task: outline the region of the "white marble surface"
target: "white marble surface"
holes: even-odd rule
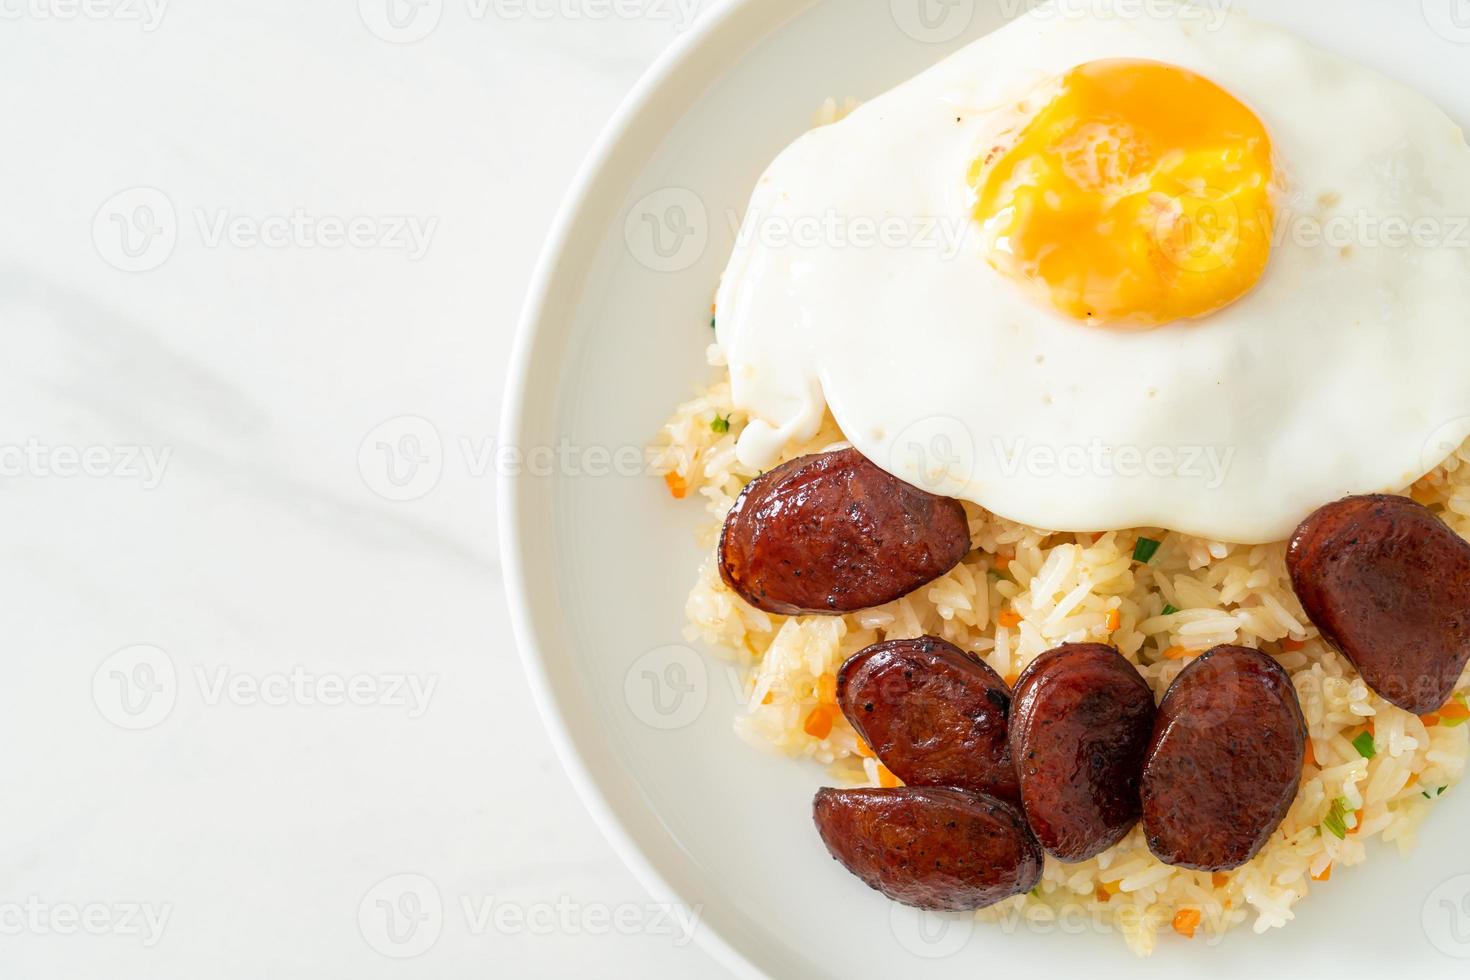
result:
[[[0,487],[6,671],[0,684],[0,974],[17,977],[404,977],[723,976],[710,958],[662,919],[592,825],[560,769],[529,699],[499,587],[492,449],[509,346],[523,290],[553,211],[595,135],[636,76],[686,25],[681,3],[550,0],[6,0],[0,7],[0,87],[5,149],[0,195]],[[420,899],[417,932],[404,925]]]

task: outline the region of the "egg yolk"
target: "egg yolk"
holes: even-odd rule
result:
[[[1213,313],[1250,292],[1263,274],[1270,258],[1274,176],[1272,145],[1263,123],[1250,109],[1214,83],[1186,69],[1154,62],[1112,60],[1087,63],[1065,74],[1056,95],[1021,130],[1016,141],[975,162],[970,178],[977,192],[976,217],[986,232],[991,264],[1061,312],[1082,322],[1120,328],[1149,328]]]

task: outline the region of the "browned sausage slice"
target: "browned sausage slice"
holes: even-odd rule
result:
[[[828,849],[836,860],[871,887],[898,902],[933,911],[977,910],[1034,888],[1042,875],[1044,856],[1016,809],[994,798],[954,789],[905,787],[894,789],[819,789],[814,801],[814,821]]]
[[[1306,729],[1297,695],[1286,670],[1264,653],[1242,647],[1219,646],[1202,655],[1180,673],[1161,702],[1142,780],[1143,825],[1150,850],[1164,863],[1198,870],[1223,871],[1244,865],[1259,852],[1284,819],[1298,791],[1305,754]]]
[[[1009,730],[1023,807],[1030,826],[1045,849],[1065,862],[1088,860],[1120,841],[1140,818],[1140,777],[1154,726],[1155,710],[1153,692],[1136,668],[1110,646],[1077,643],[1048,651],[1032,662],[1017,679]]]
[[[1011,695],[1005,682],[988,665],[940,638],[924,637],[883,642],[859,652],[844,663],[837,675],[837,700],[847,718],[883,764],[908,785],[956,787],[990,794],[1012,801],[1019,799],[1015,771],[1007,746],[1007,717]]]
[[[839,614],[880,605],[902,597],[952,569],[971,549],[965,509],[958,501],[934,496],[895,478],[850,449],[793,460],[759,477],[744,489],[726,519],[719,544],[719,565],[724,582],[753,606],[768,612],[787,615],[806,613]]]
[[[1470,545],[1425,507],[1405,497],[1373,495],[1350,497],[1319,509],[1298,528],[1289,546],[1288,567],[1295,590],[1308,615],[1326,639],[1352,662],[1367,684],[1382,697],[1405,710],[1422,715],[1438,710],[1449,699],[1470,656]]]

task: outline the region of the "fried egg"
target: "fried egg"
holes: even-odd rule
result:
[[[1158,4],[1150,17],[1122,17],[1102,4],[1082,19],[1040,7],[833,124],[808,132],[782,153],[758,182],[717,296],[717,334],[737,406],[750,416],[737,447],[746,465],[768,467],[785,445],[814,436],[827,408],[856,449],[894,475],[934,492],[969,500],[1018,523],[1065,532],[1162,527],[1238,544],[1282,540],[1312,509],[1346,494],[1401,489],[1440,463],[1470,434],[1470,329],[1470,151],[1459,128],[1424,95],[1241,14],[1206,21]]]

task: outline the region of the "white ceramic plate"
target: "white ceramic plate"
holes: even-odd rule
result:
[[[829,859],[810,822],[810,801],[822,769],[754,751],[731,733],[738,688],[721,662],[684,646],[682,606],[700,557],[691,533],[703,514],[698,501],[675,505],[658,478],[625,474],[674,406],[705,380],[709,301],[754,180],[779,150],[809,126],[813,110],[826,96],[871,98],[1023,9],[1025,0],[742,0],[712,12],[638,86],[581,175],[549,244],[531,294],[512,370],[503,442],[526,451],[526,472],[502,486],[505,571],[521,649],[549,729],[587,804],[623,857],[657,896],[699,910],[698,938],[738,972],[785,977],[974,977],[1012,968],[1033,975],[1203,977],[1269,970],[1287,976],[1445,976],[1462,971],[1470,954],[1470,789],[1446,800],[1424,827],[1419,849],[1406,860],[1381,847],[1364,867],[1341,873],[1301,904],[1291,927],[1258,936],[1243,928],[1216,946],[1165,939],[1147,962],[1090,923],[1022,924],[1008,931],[959,917],[919,916],[869,890]],[[1235,0],[1242,7],[1426,90],[1461,122],[1470,119],[1470,3],[1465,0]],[[1130,10],[1148,10],[1148,0],[1116,0]]]

